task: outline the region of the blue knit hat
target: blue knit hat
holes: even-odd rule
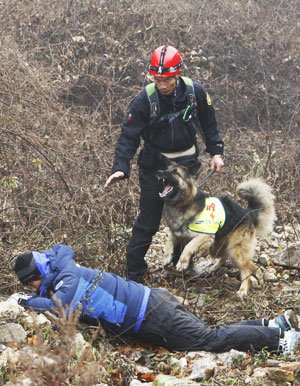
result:
[[[41,279],[41,274],[35,263],[32,252],[21,255],[19,255],[16,259],[14,265],[14,270],[19,279],[23,285],[26,285],[32,281]]]

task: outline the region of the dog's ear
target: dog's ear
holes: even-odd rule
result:
[[[166,158],[167,169],[168,167],[169,169],[169,167],[178,165],[174,160],[173,162],[170,158]]]

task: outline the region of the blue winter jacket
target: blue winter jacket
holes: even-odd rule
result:
[[[42,277],[42,285],[45,289],[45,295],[41,296],[34,295],[27,302],[26,306],[34,309],[38,311],[43,311],[48,310],[54,312],[59,303],[64,307],[68,306],[68,314],[79,307],[83,315],[99,320],[103,327],[108,328],[118,333],[134,334],[138,332],[145,314],[150,293],[150,289],[140,284],[122,278],[112,273],[107,273],[81,266],[75,263],[73,250],[69,246],[63,245],[56,245],[46,251],[42,252],[49,260],[50,264],[50,271]],[[54,301],[50,295],[50,291],[54,291],[56,300]]]

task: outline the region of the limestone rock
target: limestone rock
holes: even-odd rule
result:
[[[197,385],[199,386],[199,383],[189,379],[179,379],[173,376],[166,375],[162,374],[159,374],[156,378],[154,382],[153,381],[153,386],[188,386]]]
[[[293,371],[290,371],[279,368],[269,368],[268,371],[269,377],[273,380],[278,384],[283,384],[286,382],[293,382],[295,378]]]
[[[25,341],[27,335],[25,331],[21,325],[16,323],[8,323],[8,324],[0,326],[0,342],[5,343],[19,343]]]
[[[282,251],[273,257],[272,261],[276,264],[281,266],[285,266],[291,268],[300,268],[300,241],[297,242],[290,245]]]
[[[47,319],[45,315],[41,313],[42,314],[32,314],[28,315],[25,319],[25,323],[28,328],[33,327],[37,325],[40,326],[46,326],[50,327],[51,326],[51,322]]]
[[[24,314],[24,308],[19,305],[15,300],[15,299],[10,298],[5,301],[0,302],[0,317],[2,317],[9,316],[13,318],[18,318],[23,312]]]

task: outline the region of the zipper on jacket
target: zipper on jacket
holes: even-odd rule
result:
[[[173,124],[174,120],[172,120],[171,125],[171,136],[172,152],[174,149],[174,122]],[[172,102],[172,105],[173,113],[177,112],[176,111],[176,107],[175,102]]]

